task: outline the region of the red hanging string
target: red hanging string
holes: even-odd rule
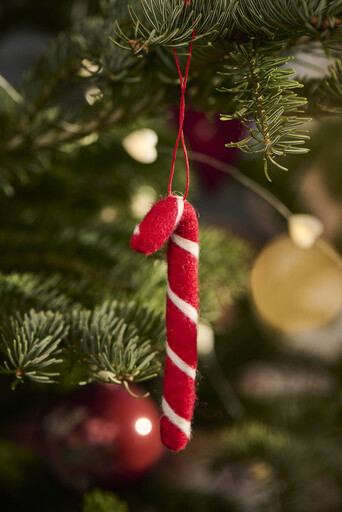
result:
[[[188,156],[184,137],[183,128],[185,113],[185,94],[187,83],[191,59],[192,56],[193,42],[195,35],[195,27],[192,34],[192,41],[190,46],[188,58],[185,73],[183,78],[175,46],[173,48],[174,55],[180,81],[181,89],[181,95],[179,117],[179,129],[175,145],[171,167],[168,189],[168,196],[172,195],[172,184],[175,166],[176,157],[180,140],[182,141],[183,150],[186,164],[186,174],[187,178],[185,194],[184,195],[184,200],[187,197],[189,188],[190,172]],[[189,0],[185,0],[184,9],[189,1]],[[190,6],[192,7],[192,3],[190,0]],[[191,23],[195,23],[193,19]]]

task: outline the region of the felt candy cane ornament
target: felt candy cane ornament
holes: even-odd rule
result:
[[[181,87],[179,129],[172,160],[168,191],[168,197],[161,200],[153,206],[139,226],[135,228],[131,241],[131,246],[135,251],[150,254],[156,252],[168,241],[167,259],[168,263],[168,273],[166,319],[167,332],[166,355],[162,406],[163,414],[161,421],[161,437],[165,446],[174,451],[179,451],[185,447],[191,435],[191,425],[196,397],[195,390],[195,383],[197,360],[198,280],[198,258],[199,254],[198,237],[198,225],[196,212],[186,199],[189,187],[189,165],[183,130],[185,111],[185,94],[193,45],[191,41],[184,79],[182,75],[175,45],[173,49]],[[187,179],[184,198],[173,195],[171,191],[177,151],[181,139],[185,158]],[[188,3],[192,9],[192,2],[184,0],[184,10]],[[192,35],[192,42],[195,36],[195,26]]]
[[[135,251],[147,254],[152,254],[158,250],[168,241],[167,257],[168,268],[166,323],[167,329],[166,356],[162,405],[163,415],[161,421],[161,437],[165,446],[175,451],[179,451],[185,447],[191,435],[191,423],[195,401],[195,383],[197,360],[197,349],[196,345],[197,335],[198,303],[198,259],[199,253],[197,216],[191,204],[182,198],[171,195],[155,204],[141,223],[135,230],[131,239],[131,246]]]

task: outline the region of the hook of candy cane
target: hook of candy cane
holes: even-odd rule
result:
[[[198,258],[199,254],[198,235],[198,224],[196,212],[189,202],[180,197],[170,196],[161,200],[154,205],[141,223],[135,228],[131,241],[131,246],[135,251],[147,254],[152,254],[161,248],[169,240],[167,253],[168,271],[166,319],[167,332],[166,357],[162,406],[163,414],[161,421],[161,437],[165,446],[174,451],[179,451],[185,447],[191,435],[191,425],[196,397],[195,390],[195,384],[197,361],[198,282]]]

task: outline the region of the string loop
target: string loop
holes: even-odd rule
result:
[[[175,145],[171,166],[168,190],[168,196],[172,195],[172,184],[174,173],[176,158],[180,140],[181,140],[185,159],[186,169],[186,177],[187,177],[185,194],[184,195],[184,200],[188,196],[190,174],[189,161],[183,131],[183,127],[185,115],[185,95],[193,47],[193,41],[195,37],[195,27],[193,27],[192,40],[189,51],[184,77],[183,79],[176,48],[173,41],[173,50],[181,87],[181,96],[179,114],[179,129]],[[184,10],[189,2],[191,8],[192,6],[192,1],[186,0],[184,2]],[[192,24],[194,24],[194,20],[192,18]]]

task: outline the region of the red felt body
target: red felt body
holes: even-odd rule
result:
[[[198,225],[196,213],[191,204],[184,200],[184,210],[178,225],[175,225],[178,212],[177,200],[173,195],[155,204],[146,216],[131,239],[131,246],[135,251],[150,254],[160,249],[170,237],[174,233],[190,241],[198,243]],[[198,261],[196,257],[176,244],[170,238],[167,252],[168,268],[168,279],[171,290],[180,298],[198,310]],[[182,360],[195,370],[197,365],[197,324],[191,320],[167,297],[166,319],[167,333],[167,340],[170,347]],[[187,421],[191,421],[193,414],[196,397],[195,390],[195,380],[184,373],[167,356],[165,364],[164,385],[163,391],[165,400],[176,414]],[[164,444],[169,448],[175,451],[179,451],[185,447],[188,441],[187,436],[164,415],[161,420],[161,437]]]

